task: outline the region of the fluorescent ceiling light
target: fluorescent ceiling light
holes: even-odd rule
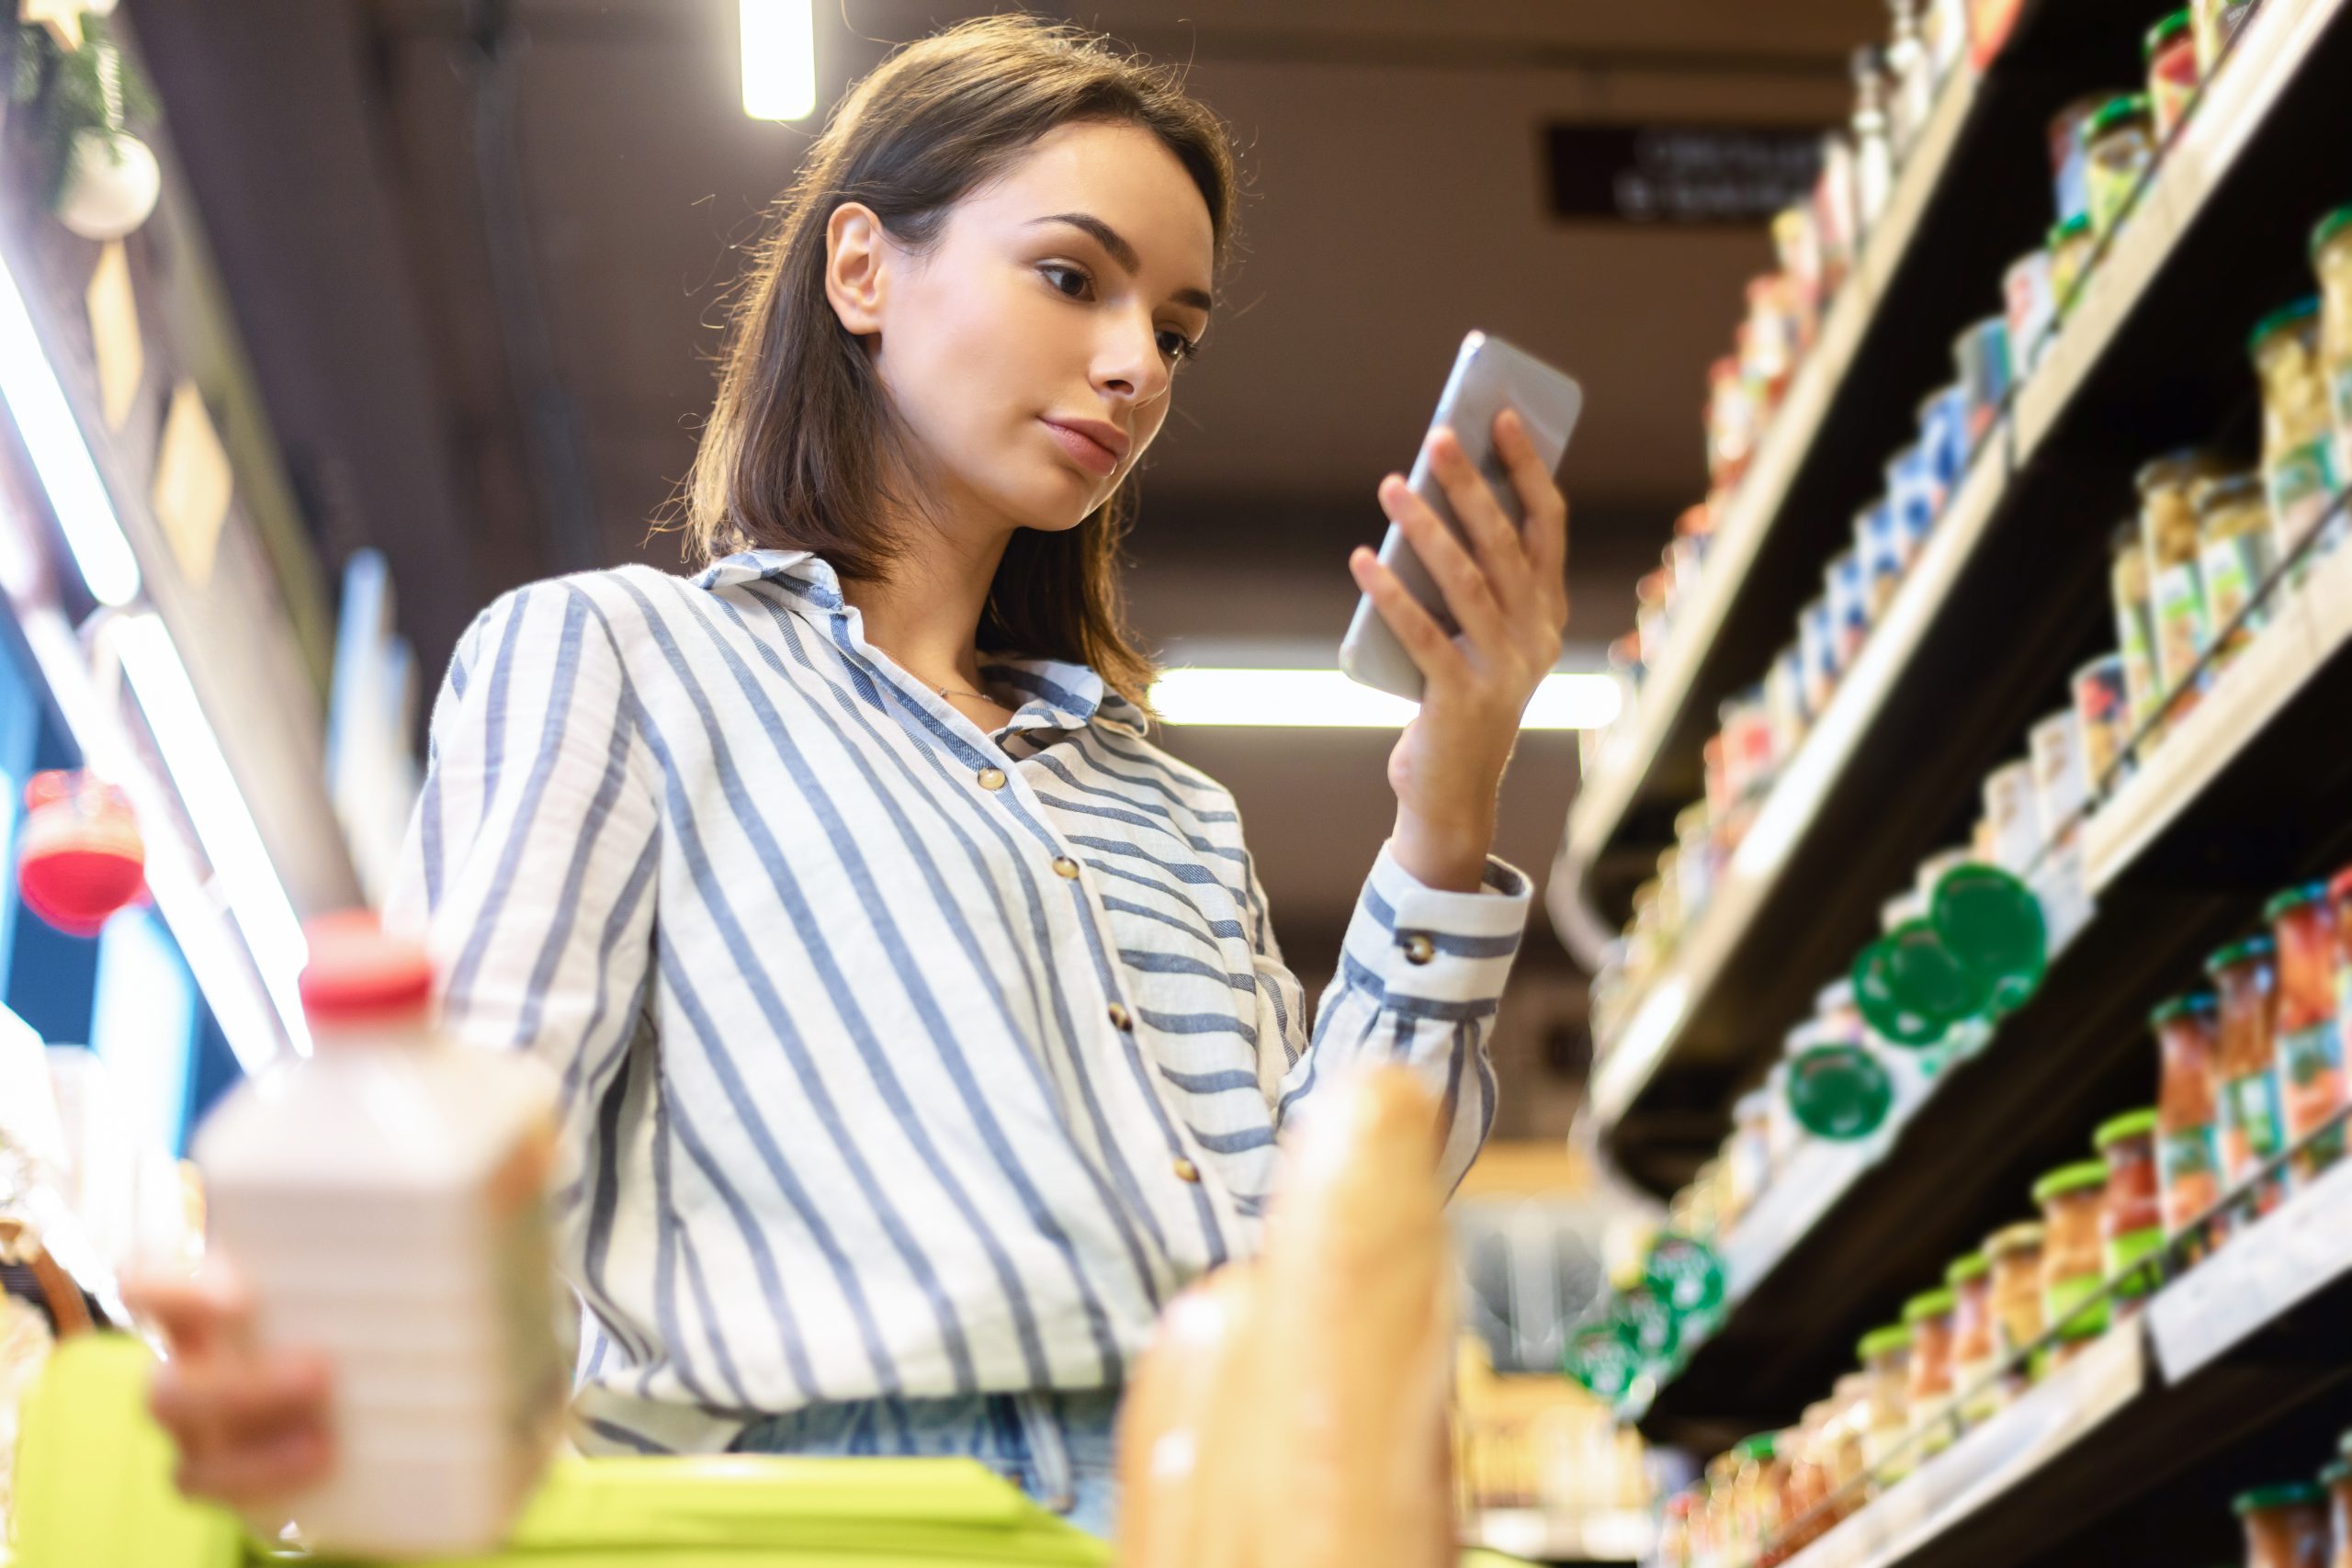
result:
[[[267,990],[299,1050],[308,1047],[297,983],[309,952],[301,925],[198,700],[175,645],[160,618],[151,614],[126,615],[111,629],[123,666],[169,772]]]
[[[802,120],[815,112],[817,101],[812,0],[741,0],[740,34],[743,105],[750,118],[785,121]]]
[[[130,604],[141,592],[140,570],[80,427],[38,334],[6,259],[0,257],[0,388],[89,592],[101,604],[117,606]]]
[[[1338,670],[1184,667],[1168,670],[1151,690],[1152,702],[1170,725],[1402,728],[1419,712],[1419,705],[1358,683]],[[1587,673],[1555,673],[1545,677],[1525,710],[1521,729],[1577,730],[1603,728],[1615,718],[1622,698],[1618,683],[1608,675]]]

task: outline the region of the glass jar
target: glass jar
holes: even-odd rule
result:
[[[2192,29],[2200,80],[2210,80],[2222,61],[2231,39],[2258,6],[2260,0],[2193,0],[2191,7]]]
[[[1771,1097],[1769,1091],[1760,1089],[1743,1096],[1734,1106],[1735,1129],[1727,1153],[1732,1199],[1736,1214],[1747,1215],[1770,1187],[1773,1178],[1770,1127]]]
[[[2058,321],[2062,323],[2069,317],[2089,274],[2095,243],[2086,214],[2078,214],[2062,220],[2048,232],[2047,248],[2050,257],[2051,287]]]
[[[2105,1279],[2116,1286],[2115,1303],[2117,1312],[2128,1316],[2159,1282],[2150,1260],[2165,1245],[2155,1156],[2159,1114],[2152,1108],[2121,1114],[2098,1127],[2093,1145],[2103,1158],[2108,1172],[2099,1226]]]
[[[1962,1427],[1974,1426],[1999,1409],[2002,1402],[1995,1376],[2000,1362],[1992,1303],[1991,1263],[1984,1253],[1976,1251],[1956,1260],[1946,1269],[1946,1284],[1954,1296],[1951,1352],[1953,1393],[1959,1402]]]
[[[1991,1270],[1991,1298],[1997,1354],[2004,1363],[2010,1362],[2042,1337],[2045,1327],[2042,1288],[2045,1229],[2040,1222],[2025,1222],[2005,1227],[1986,1238],[1984,1250]]]
[[[2281,1147],[2282,1129],[2274,1035],[2275,945],[2269,936],[2256,934],[2218,951],[2206,961],[2219,1003],[2217,1075],[2220,1085],[2220,1144],[2223,1181],[2232,1193],[2247,1185]],[[2255,1214],[2267,1213],[2276,1207],[2281,1193],[2275,1179],[2258,1181],[2252,1201]]]
[[[2352,1459],[2340,1459],[2322,1471],[2319,1480],[2330,1494],[2330,1535],[2333,1545],[2327,1568],[2352,1568]]]
[[[2108,654],[2083,665],[2070,677],[2070,690],[2083,736],[2085,766],[2096,798],[2104,795],[2129,769],[2118,770],[2126,761],[2132,738],[2127,678],[2120,654]]]
[[[2100,1229],[2108,1168],[2100,1161],[2073,1164],[2046,1174],[2032,1188],[2033,1200],[2041,1207],[2045,1236],[2041,1278],[2045,1322],[2059,1327],[2079,1319],[2093,1320],[2102,1328],[2108,1317],[2108,1303],[2098,1296],[2104,1283],[2105,1263]]]
[[[2224,464],[2212,454],[2193,449],[2170,454],[2143,465],[2135,476],[2150,590],[2154,668],[2157,682],[2169,700],[2167,717],[2178,718],[2195,703],[2207,682],[2193,673],[2210,641],[2211,628],[2199,566],[2199,536],[2189,488],[2197,481],[2224,472]]]
[[[2161,1214],[2167,1239],[2177,1239],[2218,1203],[2222,1193],[2219,1135],[2219,1002],[2211,993],[2199,992],[2165,1000],[2149,1018],[2160,1049],[2157,1163],[2162,1191]],[[2226,1222],[2217,1217],[2208,1244],[2217,1245],[2223,1237]]]
[[[2335,990],[2338,934],[2336,912],[2324,884],[2313,882],[2284,890],[2267,902],[2263,914],[2270,926],[2277,957],[2277,990],[2274,1015],[2283,1135],[2288,1145],[2301,1144],[2336,1118],[2348,1098]],[[2346,1141],[2341,1122],[2293,1158],[2293,1175],[2300,1185],[2342,1158]]]
[[[2069,102],[2049,120],[2047,134],[2056,215],[2062,226],[2081,220],[2087,231],[2089,202],[2088,185],[2088,126],[2109,99],[2103,95],[2091,95]],[[2064,309],[2064,289],[2059,295]]]
[[[2109,581],[2126,699],[2127,722],[2132,733],[2139,734],[2155,720],[2162,705],[2163,688],[2155,660],[2150,558],[2137,518],[2120,524],[2111,536]]]
[[[1780,1530],[1787,1473],[1777,1434],[1764,1433],[1747,1438],[1734,1449],[1740,1463],[1734,1484],[1734,1532],[1740,1548],[1735,1562],[1751,1561]]]
[[[2263,319],[2249,338],[2249,351],[2261,383],[2263,413],[2262,467],[2278,558],[2286,559],[2326,514],[2341,478],[2335,471],[2328,393],[2321,369],[2320,306],[2315,297],[2286,307]],[[2330,550],[2344,528],[2338,520],[2313,550]]]
[[[2196,48],[2189,12],[2186,8],[2162,18],[2144,37],[2154,138],[2159,145],[2168,141],[2172,132],[2186,118],[2194,102],[2199,82]]]
[[[2352,206],[2333,211],[2315,229],[2312,241],[2314,269],[2320,284],[2322,299],[2321,357],[2334,434],[2334,471],[2340,477],[2352,478]]]
[[[1931,1455],[1949,1446],[1953,1434],[1944,1418],[1955,1391],[1953,1382],[1953,1348],[1957,1293],[1947,1288],[1920,1294],[1905,1303],[1902,1317],[1912,1337],[1905,1399],[1907,1423],[1913,1431],[1926,1433],[1921,1455]]]
[[[1871,1409],[1871,1382],[1867,1372],[1854,1371],[1840,1375],[1833,1384],[1829,1402],[1832,1407],[1831,1424],[1825,1429],[1825,1447],[1833,1498],[1829,1513],[1833,1522],[1850,1515],[1861,1506],[1860,1483],[1867,1474],[1865,1440]]]
[[[2198,526],[2199,576],[2213,637],[2222,638],[2221,658],[2234,657],[2270,619],[2268,607],[2252,603],[2276,564],[2275,536],[2262,476],[2256,470],[2211,477],[2193,482],[2189,494]]]
[[[1861,1338],[1859,1352],[1868,1382],[1868,1418],[1863,1432],[1862,1455],[1866,1470],[1883,1483],[1896,1480],[1895,1470],[1907,1472],[1909,1465],[1892,1461],[1908,1434],[1908,1391],[1911,1330],[1898,1324],[1875,1330]]]
[[[2149,99],[2145,94],[2128,94],[2111,98],[2092,116],[2086,128],[2086,209],[2094,240],[2103,240],[2123,225],[2154,160],[2156,144]]]
[[[2292,1483],[2245,1492],[2233,1500],[2233,1508],[2244,1526],[2246,1568],[2326,1568],[2329,1557],[2328,1493],[2313,1483]]]

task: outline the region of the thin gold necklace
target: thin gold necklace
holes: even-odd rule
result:
[[[970,696],[993,705],[994,699],[987,694],[981,693],[959,691],[951,694],[948,688],[942,686],[934,689],[944,697],[953,694]]]

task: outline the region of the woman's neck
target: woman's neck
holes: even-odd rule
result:
[[[982,545],[971,546],[921,526],[913,536],[922,542],[900,557],[890,581],[843,581],[842,596],[860,611],[865,637],[903,669],[932,687],[981,693],[976,637],[994,574],[1011,536],[999,533]]]

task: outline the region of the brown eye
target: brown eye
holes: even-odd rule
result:
[[[1047,278],[1049,285],[1069,298],[1078,299],[1083,298],[1089,283],[1088,276],[1079,268],[1058,264],[1049,264],[1039,268],[1040,274]],[[1057,278],[1070,278],[1076,281],[1075,288],[1064,287]]]

